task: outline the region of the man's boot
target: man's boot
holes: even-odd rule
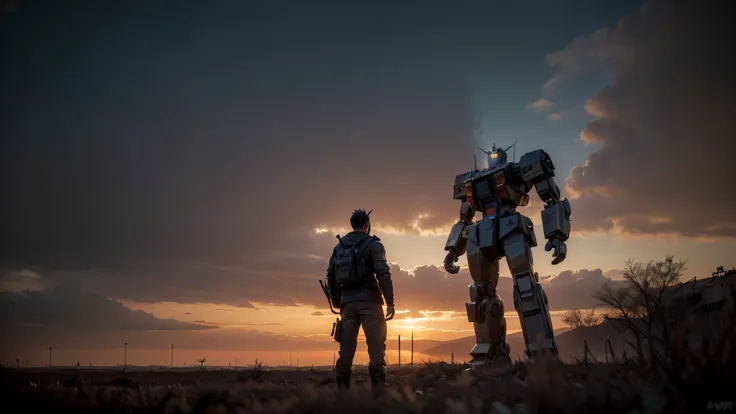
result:
[[[339,389],[342,390],[348,390],[350,387],[351,372],[346,372],[344,373],[340,373],[336,374],[336,381]]]
[[[378,388],[386,386],[386,373],[385,368],[381,368],[377,369],[369,366],[369,372],[371,383],[372,388]]]

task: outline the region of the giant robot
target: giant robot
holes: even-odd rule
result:
[[[491,151],[487,151],[488,168],[480,170],[476,169],[455,177],[454,199],[461,201],[459,221],[453,226],[445,246],[447,253],[444,262],[446,272],[457,274],[460,268],[454,264],[462,254],[467,254],[468,266],[473,282],[469,287],[471,301],[466,303],[467,318],[474,324],[476,343],[470,353],[472,366],[484,363],[510,363],[503,303],[496,291],[499,275],[499,259],[505,256],[512,276],[514,285],[513,294],[514,307],[519,316],[526,346],[525,355],[532,357],[545,351],[557,355],[557,350],[546,295],[539,283],[538,274],[534,272],[531,248],[538,245],[531,219],[515,211],[517,207],[529,205],[529,191],[534,187],[544,204],[542,215],[544,236],[547,240],[545,251],[554,250],[552,264],[556,265],[565,259],[567,248],[564,242],[569,238],[571,209],[568,199],[560,200],[560,191],[553,179],[555,168],[548,154],[541,149],[524,154],[518,162],[508,162],[506,149],[496,148],[495,143]],[[483,219],[474,222],[475,214],[480,211]]]

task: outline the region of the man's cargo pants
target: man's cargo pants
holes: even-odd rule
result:
[[[371,301],[354,301],[344,304],[341,308],[341,315],[343,327],[339,356],[335,369],[337,375],[346,374],[352,371],[353,361],[357,346],[357,341],[360,327],[362,323],[368,349],[369,358],[369,367],[372,372],[385,372],[386,368],[385,356],[387,331],[385,318],[382,305]]]

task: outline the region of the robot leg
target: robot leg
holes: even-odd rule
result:
[[[510,363],[509,352],[509,347],[506,341],[506,326],[503,303],[496,292],[499,274],[499,254],[492,244],[493,240],[484,240],[482,228],[494,225],[492,219],[485,219],[480,222],[469,227],[468,234],[467,256],[471,276],[474,282],[469,288],[471,302],[466,302],[466,309],[469,322],[473,322],[476,339],[476,344],[470,353],[472,357],[471,365],[488,362],[497,363]],[[487,233],[493,236],[493,230]]]
[[[529,356],[535,355],[542,351],[558,354],[546,296],[538,280],[538,276],[533,270],[533,261],[531,248],[537,245],[532,223],[530,219],[517,213],[511,216],[502,218],[499,225],[499,238],[501,239],[508,264],[514,283],[514,305],[519,317],[526,346],[525,353]]]

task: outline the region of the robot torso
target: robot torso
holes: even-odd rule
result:
[[[514,213],[517,206],[527,206],[529,202],[528,192],[532,186],[523,180],[518,163],[507,162],[495,167],[467,172],[456,177],[454,199],[466,199],[474,211],[480,211],[484,218],[503,217]]]

